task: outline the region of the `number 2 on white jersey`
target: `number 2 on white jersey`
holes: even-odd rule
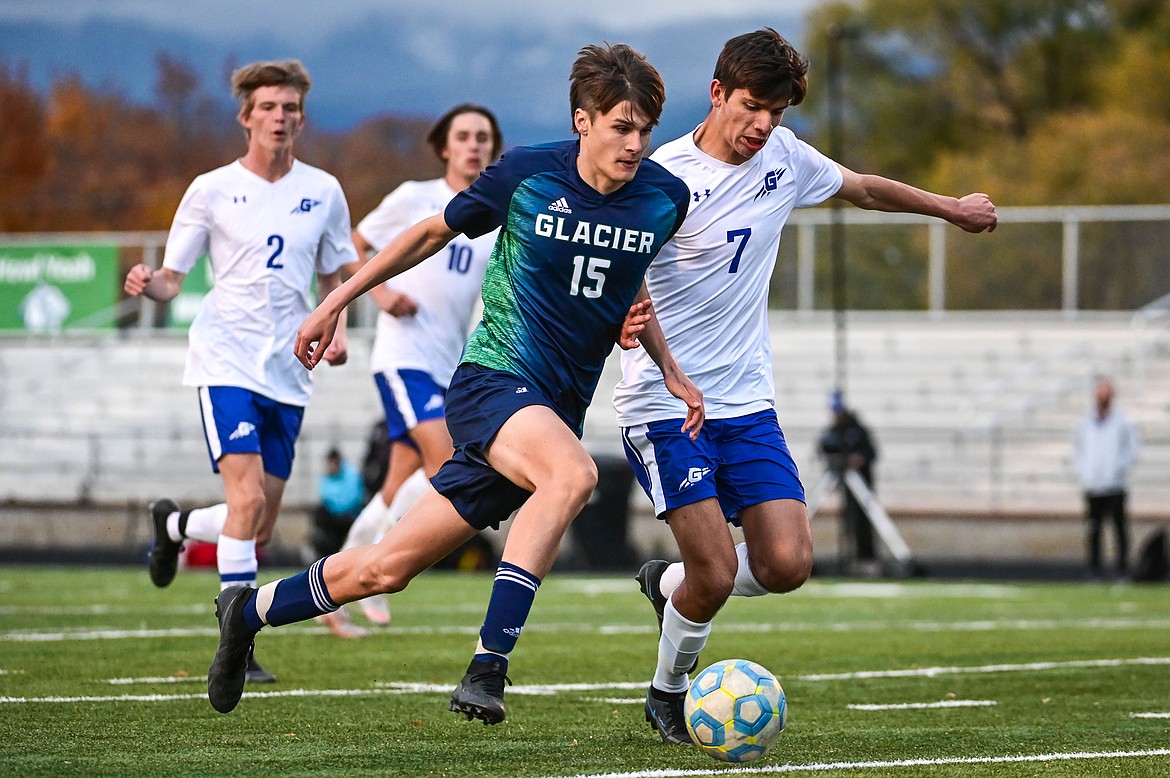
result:
[[[729,273],[733,274],[737,273],[741,259],[747,243],[751,235],[751,227],[742,229],[730,230],[727,233],[727,243],[731,243],[735,242],[737,238],[742,238],[737,247],[729,268]]]
[[[284,245],[284,240],[282,236],[278,234],[271,234],[267,240],[267,246],[275,248],[267,261],[267,268],[281,269],[285,266],[278,259],[283,251]]]

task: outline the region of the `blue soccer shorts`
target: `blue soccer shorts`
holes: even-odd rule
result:
[[[412,369],[384,370],[373,375],[383,406],[389,439],[413,445],[408,433],[421,422],[445,417],[447,390],[425,371]]]
[[[226,453],[257,453],[261,455],[265,472],[286,481],[291,473],[295,446],[302,424],[304,408],[279,402],[251,390],[229,386],[214,386],[198,388],[199,403],[206,442],[213,472],[219,473],[218,461]]]
[[[663,518],[666,511],[715,496],[727,520],[738,525],[738,515],[743,508],[777,499],[806,499],[797,468],[773,410],[765,410],[744,416],[724,419],[707,419],[697,439],[692,441],[681,429],[684,419],[663,420],[621,428],[625,452],[638,481],[653,503],[656,517]]]
[[[445,463],[430,481],[437,491],[448,498],[461,516],[475,529],[496,528],[521,506],[531,493],[502,476],[487,463],[486,453],[497,433],[512,415],[524,407],[542,405],[551,408],[573,429],[560,410],[536,385],[513,374],[465,362],[455,372],[448,391],[446,421],[455,449],[453,457]]]

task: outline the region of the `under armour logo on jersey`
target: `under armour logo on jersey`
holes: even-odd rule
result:
[[[571,214],[572,211],[567,202],[566,198],[561,197],[548,206],[548,210],[560,213]]]
[[[517,394],[527,393],[529,389],[525,386],[524,386],[517,388],[515,392]]]
[[[238,440],[248,436],[254,432],[256,428],[252,423],[241,421],[233,432],[229,436],[229,440]]]
[[[702,191],[696,191],[692,192],[694,202],[698,203],[710,196],[711,192],[709,188]]]
[[[247,203],[246,195],[232,196],[233,203]]]
[[[301,212],[310,212],[313,207],[321,204],[321,201],[308,198],[303,198],[300,202],[289,214],[295,214]]]
[[[443,407],[444,400],[442,396],[438,394],[433,394],[424,406],[424,411],[430,411]]]
[[[677,491],[682,491],[694,484],[700,482],[703,478],[711,473],[711,469],[707,467],[700,468],[698,467],[693,467],[689,469],[687,476],[679,485]]]
[[[769,171],[765,174],[763,183],[755,196],[753,200],[759,199],[761,196],[765,196],[776,190],[779,180],[783,175],[787,168],[780,168],[772,171]]]

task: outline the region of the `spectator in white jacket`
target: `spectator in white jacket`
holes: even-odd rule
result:
[[[1102,526],[1107,518],[1112,521],[1116,533],[1117,575],[1123,579],[1128,577],[1128,534],[1126,504],[1128,474],[1136,460],[1140,445],[1140,436],[1134,423],[1113,404],[1115,389],[1111,379],[1098,377],[1095,387],[1095,405],[1081,421],[1074,441],[1074,464],[1085,499],[1088,522],[1087,546],[1090,575],[1096,579],[1102,576],[1101,553]]]

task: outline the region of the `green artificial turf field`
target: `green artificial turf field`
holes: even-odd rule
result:
[[[512,658],[507,721],[491,728],[447,712],[448,697],[470,658],[491,583],[490,575],[429,572],[392,600],[394,622],[367,639],[342,641],[314,622],[263,631],[257,640],[257,657],[280,678],[275,685],[249,687],[235,712],[218,715],[206,700],[205,673],[218,639],[211,600],[218,585],[213,571],[183,571],[168,590],[153,589],[144,569],[0,567],[0,775],[157,775],[580,776],[608,774],[647,778],[744,772],[881,776],[1007,775],[1014,776],[1170,776],[1170,589],[1164,586],[958,582],[859,582],[816,578],[794,595],[732,600],[720,615],[703,660],[744,657],[763,664],[781,679],[789,702],[789,727],[781,743],[760,761],[730,769],[693,748],[663,746],[643,720],[642,703],[658,643],[654,615],[632,579],[554,573],[542,586],[527,628]]]

